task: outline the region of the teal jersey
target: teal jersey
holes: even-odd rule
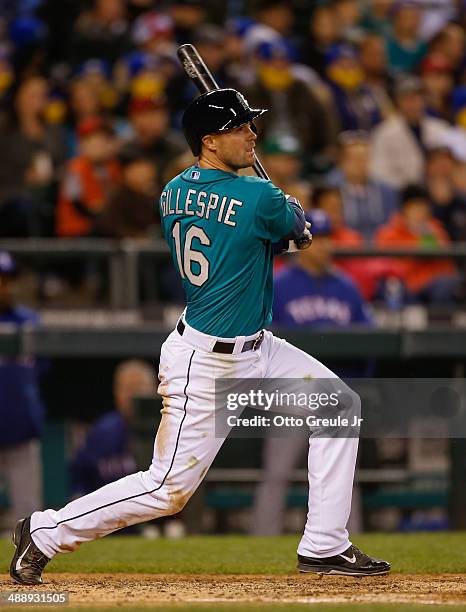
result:
[[[270,323],[272,318],[273,288],[273,259],[272,244],[290,233],[294,225],[294,212],[286,200],[284,193],[267,180],[192,166],[170,181],[163,190],[160,199],[160,213],[163,230],[175,264],[182,278],[187,300],[186,322],[197,330],[213,336],[227,338],[243,335],[252,335]]]

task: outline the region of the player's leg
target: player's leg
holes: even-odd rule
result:
[[[330,438],[311,436],[309,442],[308,466],[309,474],[309,503],[307,520],[304,533],[298,549],[299,554],[315,557],[328,557],[345,551],[350,544],[346,525],[350,514],[353,481],[358,445],[358,439],[354,437]],[[322,363],[280,338],[267,334],[262,347],[266,359],[267,367],[264,377],[272,379],[333,379],[338,381],[338,377]],[[348,389],[344,383],[340,382],[347,390],[348,394],[357,405],[359,401],[357,394]]]
[[[362,552],[349,542],[348,533],[346,527],[350,513],[354,473],[357,454],[358,438],[350,435],[327,437],[328,433],[320,431],[312,431],[309,441],[308,469],[309,475],[309,498],[307,519],[303,536],[298,547],[299,571],[348,575],[375,575],[387,573],[390,569],[389,563],[370,557]],[[360,398],[332,372],[317,360],[283,340],[279,339],[267,334],[262,347],[267,367],[265,373],[265,378],[280,379],[331,379],[323,385],[339,389],[346,414],[360,416]]]
[[[79,499],[72,501],[59,511],[49,510],[33,513],[31,520],[31,532],[34,542],[42,552],[50,558],[58,552],[68,552],[74,550],[83,542],[102,537],[123,527],[179,512],[199,485],[223,442],[222,438],[215,436],[214,386],[214,375],[244,377],[254,374],[258,356],[252,351],[239,355],[220,355],[203,351],[188,343],[175,330],[163,346],[159,374],[161,382],[159,392],[163,397],[164,406],[161,421],[155,441],[153,461],[149,469],[123,478]]]

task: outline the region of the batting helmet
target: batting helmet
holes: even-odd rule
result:
[[[242,126],[253,121],[257,117],[263,114],[268,109],[252,109],[243,95],[233,88],[215,90],[201,95],[190,104],[184,113],[182,120],[182,124],[185,137],[195,157],[200,154],[202,137],[208,134],[218,133]]]

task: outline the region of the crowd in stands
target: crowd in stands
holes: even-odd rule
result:
[[[194,161],[179,130],[182,112],[197,93],[175,57],[178,44],[194,43],[221,86],[239,88],[252,106],[270,109],[258,122],[260,153],[273,181],[285,191],[298,197],[306,210],[322,207],[331,219],[333,242],[343,246],[436,246],[466,240],[466,2],[460,0],[320,0],[307,3],[278,0],[208,3],[198,0],[15,0],[0,0],[0,237],[71,237],[94,236],[148,239],[159,232],[158,196],[164,183]],[[461,266],[448,261],[370,259],[340,262],[369,300],[377,296],[380,278],[397,274],[412,298],[443,302],[461,299]]]

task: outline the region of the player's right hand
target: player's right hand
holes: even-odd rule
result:
[[[312,235],[310,231],[311,226],[310,222],[306,221],[306,226],[304,231],[302,235],[298,238],[294,240],[295,245],[298,250],[302,250],[306,249],[310,247],[312,243]]]

